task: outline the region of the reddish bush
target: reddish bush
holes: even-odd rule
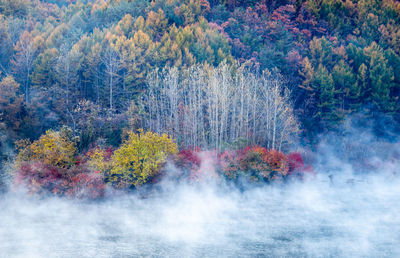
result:
[[[105,192],[104,176],[98,171],[93,173],[82,173],[77,175],[73,177],[69,184],[69,188],[66,193],[69,197],[70,196],[81,198],[99,198],[104,196]]]
[[[103,196],[105,187],[103,177],[103,175],[99,173],[91,173],[86,169],[84,165],[76,166],[67,169],[52,166],[39,161],[23,164],[18,170],[14,178],[14,187],[23,186],[31,194],[38,194],[49,193],[60,196],[69,195],[67,196],[82,198],[82,197],[89,198],[97,198]]]
[[[219,165],[219,159],[215,151],[202,151],[198,148],[193,149],[185,149],[179,152],[176,158],[175,163],[180,170],[186,175],[183,176],[191,182],[197,182],[206,180],[210,178],[214,178],[218,176],[215,170]]]
[[[198,153],[202,150],[198,149],[193,150],[191,149],[182,149],[178,154],[179,159],[182,165],[186,167],[186,166],[193,167],[199,167],[201,162],[200,157],[199,159]]]
[[[247,147],[238,151],[225,151],[219,155],[219,163],[221,172],[229,179],[236,179],[240,176],[246,176],[255,181],[266,181],[268,182],[276,180],[281,180],[290,176],[295,172],[298,173],[303,173],[306,169],[302,158],[299,153],[294,153],[287,155],[281,152],[274,150],[269,151],[263,147],[255,146],[253,147]],[[307,167],[308,171],[311,167]]]
[[[201,162],[201,158],[200,160],[199,154],[201,150],[199,149],[183,149],[176,155],[175,164],[182,173],[183,178],[188,179],[191,181],[195,181],[196,175],[195,177],[196,171],[200,168]]]
[[[213,151],[204,151],[197,150],[196,155],[200,162],[200,163],[190,170],[190,178],[191,182],[196,182],[208,180],[212,178],[214,179],[218,177],[218,175],[216,171],[216,167],[218,166],[219,161],[215,150]]]
[[[20,167],[16,174],[14,178],[14,185],[18,186],[19,185],[25,186],[29,193],[40,193],[48,191],[57,194],[63,193],[65,190],[63,183],[66,177],[67,172],[66,169],[60,168],[45,164],[43,162],[37,161],[38,162],[25,163]]]
[[[286,176],[289,170],[288,158],[287,157],[284,153],[276,151],[277,150],[272,150],[263,155],[262,160],[267,163],[268,163],[272,170],[275,171],[284,176]]]
[[[304,164],[303,159],[300,153],[296,152],[295,152],[288,154],[289,170],[289,174],[291,174],[294,172],[299,171],[304,169]]]
[[[295,152],[288,154],[289,166],[289,176],[297,177],[301,179],[303,179],[305,174],[314,174],[315,176],[315,172],[313,169],[311,165],[306,166],[300,153],[296,152]]]

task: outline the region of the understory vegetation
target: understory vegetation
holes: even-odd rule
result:
[[[397,141],[400,130],[400,2],[394,0],[113,0],[0,0],[0,190],[7,175],[4,163],[17,167],[12,179],[18,184],[25,184],[31,192],[50,192],[61,195],[82,195],[103,196],[107,185],[114,189],[133,189],[158,183],[170,163],[187,172],[183,178],[204,178],[202,164],[206,155],[218,177],[240,184],[243,178],[255,182],[282,181],[307,171],[299,154],[289,154],[299,146],[318,152],[322,137],[331,133],[346,135],[346,121],[355,117],[370,122],[371,134],[391,142]],[[347,149],[342,156],[353,156]]]
[[[184,149],[178,152],[177,145],[171,137],[141,130],[136,133],[127,131],[127,139],[116,149],[95,146],[84,153],[78,153],[74,140],[71,136],[71,130],[65,127],[60,131],[48,131],[36,141],[31,143],[26,141],[18,143],[21,150],[16,159],[12,185],[18,189],[25,189],[31,194],[50,194],[80,198],[100,198],[105,196],[107,190],[131,190],[160,183],[163,177],[172,174],[175,182],[195,183],[207,181],[211,178],[221,183],[231,182],[240,184],[240,180],[250,183],[262,183],[283,182],[291,178],[302,178],[304,174],[313,172],[311,167],[306,167],[300,154],[295,152],[288,155],[275,150],[270,151],[262,147],[249,147],[221,152],[211,151],[202,151],[198,149]]]

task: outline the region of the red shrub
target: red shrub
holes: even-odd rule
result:
[[[29,193],[34,194],[50,193],[55,195],[62,196],[67,195],[73,197],[78,197],[97,198],[103,196],[105,187],[103,177],[103,175],[99,173],[91,173],[86,169],[84,165],[76,166],[67,169],[56,167],[39,162],[24,163],[18,170],[14,178],[14,186],[21,186],[28,190]]]
[[[218,158],[216,154],[216,153],[215,149],[214,151],[198,151],[196,154],[199,160],[199,165],[194,166],[191,170],[190,173],[190,179],[192,182],[196,182],[203,181],[213,178],[217,178],[218,176],[216,172],[216,168],[218,165]]]
[[[289,168],[289,174],[291,174],[296,171],[298,171],[304,169],[304,164],[303,159],[300,153],[296,152],[295,152],[288,154]]]
[[[311,174],[315,174],[315,172],[312,167],[313,166],[306,166],[300,153],[296,152],[295,152],[288,154],[289,164],[289,175],[292,176],[297,176],[301,178],[303,178],[305,173]]]
[[[105,189],[104,178],[102,174],[98,172],[92,173],[82,173],[77,175],[73,177],[69,184],[69,190],[65,193],[69,196],[81,198],[93,198],[91,199],[103,197],[105,193]]]
[[[288,162],[288,158],[287,157],[284,153],[276,151],[277,150],[272,150],[263,155],[263,161],[269,164],[272,170],[278,172],[284,176],[286,176],[289,170]]]
[[[198,155],[198,153],[201,151],[198,149],[194,150],[190,149],[182,149],[178,154],[178,156],[183,165],[193,167],[200,166],[201,161]]]
[[[294,172],[301,173],[312,170],[312,167],[305,167],[302,157],[299,153],[294,153],[287,155],[281,152],[274,150],[268,151],[266,148],[257,146],[249,147],[249,146],[237,151],[225,151],[219,155],[219,166],[222,173],[229,179],[234,179],[241,175],[248,175],[255,180],[259,180],[270,181],[285,178],[292,175]]]
[[[27,188],[29,193],[40,193],[46,191],[52,192],[58,194],[65,191],[62,183],[67,173],[66,169],[55,167],[45,164],[42,162],[32,162],[30,163],[26,163],[21,166],[17,172],[14,178],[14,185],[18,186],[21,185]]]
[[[261,154],[259,155],[263,155],[263,156],[268,154],[268,150],[265,147],[255,146],[253,147],[252,148],[248,150],[249,153],[249,151],[253,152]]]
[[[217,176],[215,170],[219,165],[219,159],[216,154],[216,151],[202,151],[198,148],[193,149],[185,149],[179,152],[176,157],[175,164],[180,170],[184,172],[185,178],[190,180],[190,182],[197,182],[206,180]]]

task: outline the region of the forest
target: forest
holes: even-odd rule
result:
[[[151,0],[0,0],[0,158],[3,168],[12,163],[18,172],[14,181],[27,181],[30,188],[40,185],[53,192],[74,191],[75,184],[83,183],[102,188],[104,183],[124,188],[134,188],[157,178],[167,160],[174,159],[181,167],[190,159],[196,167],[196,152],[211,151],[221,175],[236,177],[238,172],[247,170],[250,178],[268,182],[273,178],[283,178],[306,167],[300,154],[294,151],[299,144],[314,151],[319,142],[320,136],[330,132],[342,133],[346,118],[357,115],[371,122],[375,134],[387,137],[387,129],[398,133],[400,117],[400,2],[393,0],[250,0]]]
[[[0,0],[0,256],[9,257],[352,257],[400,257],[400,0]]]

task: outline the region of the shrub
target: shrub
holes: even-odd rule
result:
[[[93,199],[103,197],[105,193],[105,189],[104,178],[103,174],[99,171],[91,173],[81,173],[74,176],[70,182],[69,188],[66,192],[66,195],[74,197],[83,198],[89,198]]]
[[[86,163],[88,167],[91,171],[98,171],[104,174],[111,169],[111,160],[113,152],[114,151],[110,148],[106,149],[105,150],[98,147],[95,147],[87,152],[85,155]]]
[[[278,175],[279,176],[285,176],[288,174],[289,170],[288,157],[283,153],[275,150],[271,150],[264,154],[262,157],[263,162],[267,163],[270,167],[272,171],[273,172],[271,176],[273,177]]]
[[[165,134],[161,135],[149,131],[145,133],[140,129],[138,134],[131,132],[128,133],[128,138],[114,153],[112,159],[112,167],[108,176],[108,181],[112,183],[115,187],[119,188],[138,187],[147,182],[158,174],[162,165],[166,160],[169,155],[177,153],[177,144],[170,137]]]
[[[23,164],[18,170],[14,178],[14,186],[23,186],[31,194],[44,194],[48,193],[59,196],[66,196],[82,198],[98,198],[103,196],[105,191],[104,178],[100,171],[90,173],[84,165],[74,166],[67,169],[48,165],[40,161],[31,162]]]
[[[288,159],[290,171],[290,174],[301,170],[304,169],[304,162],[302,157],[300,153],[296,152],[295,152],[288,154]]]
[[[20,150],[16,160],[17,171],[14,177],[14,185],[18,186],[22,185],[32,194],[50,193],[55,195],[62,196],[97,198],[104,195],[104,178],[103,173],[107,168],[111,155],[108,151],[97,149],[93,150],[86,159],[76,155],[76,144],[72,137],[71,131],[66,127],[58,131],[49,130],[36,141],[32,143],[27,140],[20,141],[16,144]],[[95,174],[89,171],[96,170]]]
[[[306,174],[313,175],[317,174],[316,173],[311,165],[305,165],[302,157],[300,153],[296,152],[295,152],[288,154],[289,172],[289,176],[298,178],[303,179]]]
[[[178,180],[182,180],[183,179],[189,181],[193,181],[193,180],[195,176],[194,176],[199,169],[201,164],[201,161],[199,155],[200,149],[182,149],[175,157],[175,161],[174,159],[175,164],[178,169],[179,173],[175,173],[175,176],[176,174]]]
[[[269,151],[265,148],[256,146],[257,147],[247,147],[244,149],[237,151],[226,151],[219,156],[220,169],[223,175],[230,180],[236,180],[240,177],[246,177],[252,181],[263,182],[261,181],[268,182],[285,178],[288,174],[289,170],[289,165],[287,156],[281,152],[274,150]]]
[[[21,166],[17,172],[14,178],[14,185],[21,185],[25,187],[30,194],[50,192],[54,194],[61,195],[67,190],[69,182],[69,177],[67,169],[52,166],[45,163],[41,161],[33,161],[35,162],[26,163]]]
[[[198,168],[200,165],[201,161],[198,155],[198,153],[202,150],[198,149],[193,150],[191,149],[182,149],[178,154],[178,165],[179,167],[190,168],[190,169],[194,168]]]
[[[27,140],[19,141],[16,144],[19,151],[17,158],[17,165],[21,165],[26,162],[39,161],[47,165],[56,167],[61,168],[67,168],[71,166],[75,163],[76,145],[71,136],[71,132],[68,128],[64,128],[60,131],[49,130],[37,140],[31,143]]]
[[[200,148],[195,148],[193,149],[185,149],[181,150],[175,158],[175,164],[180,172],[179,174],[179,179],[183,179],[191,183],[204,182],[209,180],[219,178],[219,175],[217,169],[220,162],[215,150],[202,151]]]

